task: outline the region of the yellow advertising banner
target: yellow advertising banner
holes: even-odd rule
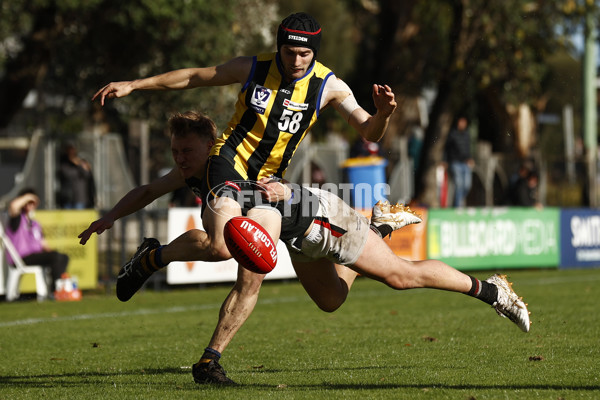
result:
[[[79,289],[93,289],[97,288],[98,270],[98,255],[97,236],[93,235],[84,247],[79,244],[78,235],[88,227],[90,223],[98,218],[97,210],[36,210],[34,218],[41,224],[46,241],[49,247],[70,256],[67,273],[78,280]],[[34,275],[23,275],[21,282],[21,293],[35,293],[35,284]]]

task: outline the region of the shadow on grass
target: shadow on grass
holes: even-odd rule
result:
[[[555,390],[586,391],[596,391],[600,389],[600,386],[583,385],[585,386],[563,385],[521,385],[501,384],[493,385],[479,384],[467,385],[463,384],[457,385],[436,383],[426,384],[404,384],[400,383],[396,384],[391,383],[371,384],[344,384],[323,383],[319,384],[304,384],[300,385],[288,384],[284,385],[286,389],[319,390],[381,390],[404,389],[417,389],[421,390],[430,389],[463,390]],[[237,387],[244,388],[273,388],[278,385],[252,384],[244,384],[236,386],[232,386],[233,388]]]
[[[170,374],[189,374],[191,378],[191,369],[183,369],[180,367],[170,367],[166,368],[144,368],[132,370],[106,371],[94,371],[72,372],[49,374],[21,375],[10,375],[0,376],[0,386],[7,387],[12,386],[19,387],[25,385],[29,387],[77,386],[82,386],[88,384],[94,384],[99,383],[91,380],[94,378],[117,378],[125,376],[148,376]]]
[[[223,389],[231,390],[252,388],[257,389],[306,390],[360,390],[427,389],[465,390],[547,390],[594,391],[600,390],[600,385],[536,384],[452,384],[435,383],[423,384],[399,383],[358,383],[354,384],[342,383],[323,382],[312,384],[271,384],[259,383],[241,384],[230,386],[222,386]],[[137,377],[169,374],[180,375],[190,375],[190,386],[198,389],[220,387],[216,385],[198,385],[192,382],[191,369],[183,369],[179,367],[168,367],[166,368],[146,368],[123,371],[112,371],[96,372],[92,371],[50,374],[0,376],[0,386],[7,388],[12,386],[16,388],[21,386],[46,388],[51,387],[60,387],[95,385],[99,383],[93,378],[119,378],[125,376]],[[389,369],[391,367],[367,366],[365,367],[337,368],[317,368],[301,370],[275,370],[267,369],[253,372],[269,374],[320,371],[345,371],[375,369]],[[248,374],[249,370],[238,370],[233,373],[241,375]],[[135,386],[141,383],[137,380],[130,385]],[[164,381],[156,384],[164,385]],[[142,384],[147,386],[147,381]],[[119,385],[123,386],[122,381]]]

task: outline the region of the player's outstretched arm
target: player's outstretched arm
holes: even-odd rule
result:
[[[94,232],[99,235],[106,230],[111,228],[114,223],[114,219],[113,219],[107,215],[91,223],[89,227],[77,236],[80,238],[80,244],[85,245],[91,236]]]
[[[237,57],[221,65],[201,68],[188,68],[175,70],[151,77],[128,81],[112,82],[106,85],[97,91],[92,98],[92,101],[99,100],[102,106],[105,104],[105,99],[110,99],[124,97],[137,90],[180,90],[206,86],[223,86],[236,83],[246,82],[252,66],[252,58],[248,57]]]
[[[109,211],[101,218],[91,223],[88,228],[78,235],[80,239],[80,244],[85,245],[93,233],[100,234],[106,230],[111,228],[116,220],[133,213],[141,209],[159,197],[175,190],[181,187],[185,184],[181,176],[175,168],[162,177],[155,180],[149,184],[140,186],[133,189],[129,192]]]

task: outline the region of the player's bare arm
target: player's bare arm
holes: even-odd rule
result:
[[[362,137],[369,141],[376,142],[382,138],[386,131],[390,117],[395,110],[397,105],[394,93],[388,85],[378,85],[374,84],[372,96],[377,111],[374,115],[370,115],[367,111],[362,108],[355,110],[351,115],[349,121],[350,125],[358,131]]]
[[[221,65],[208,67],[179,69],[151,77],[128,81],[111,82],[103,87],[94,94],[92,101],[99,99],[101,105],[105,105],[105,99],[121,98],[126,96],[137,90],[179,90],[211,86],[223,86],[236,83],[244,83],[248,77],[251,70],[252,62],[252,57],[237,57]]]
[[[101,218],[91,223],[88,228],[78,235],[80,239],[80,244],[85,245],[94,232],[99,235],[106,230],[111,228],[116,220],[133,213],[141,209],[159,197],[175,190],[185,185],[184,181],[177,169],[173,169],[169,173],[162,177],[155,180],[149,184],[140,186],[133,189],[129,192],[109,211]]]
[[[332,105],[351,126],[358,131],[361,136],[367,140],[376,142],[382,138],[387,128],[391,114],[395,111],[396,105],[395,96],[389,85],[380,85],[374,84],[372,96],[377,112],[372,115],[359,106],[350,88],[341,79],[336,79],[327,85],[327,104]]]

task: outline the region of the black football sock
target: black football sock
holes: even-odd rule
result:
[[[370,229],[377,234],[380,238],[382,237],[381,233],[377,227],[373,225],[370,225]]]
[[[140,261],[143,268],[149,275],[161,269],[168,264],[163,263],[161,258],[162,248],[165,246],[160,246],[159,248],[153,249],[143,256]]]
[[[371,223],[370,227],[374,232],[378,234],[379,237],[385,237],[393,232],[393,230],[391,226],[386,224],[383,224],[379,226],[378,227],[372,224]]]
[[[209,361],[214,361],[218,362],[219,361],[221,357],[221,353],[211,348],[207,347],[198,363],[199,364],[203,364],[211,362]]]
[[[154,262],[157,267],[156,270],[158,270],[168,265],[168,263],[163,263],[161,255],[162,255],[162,251],[165,246],[166,245],[162,245],[157,248],[152,250],[150,253],[154,253]]]
[[[485,281],[481,281],[469,275],[472,282],[471,290],[467,293],[468,295],[479,299],[483,301],[488,304],[493,305],[497,301],[498,291],[496,286]]]

